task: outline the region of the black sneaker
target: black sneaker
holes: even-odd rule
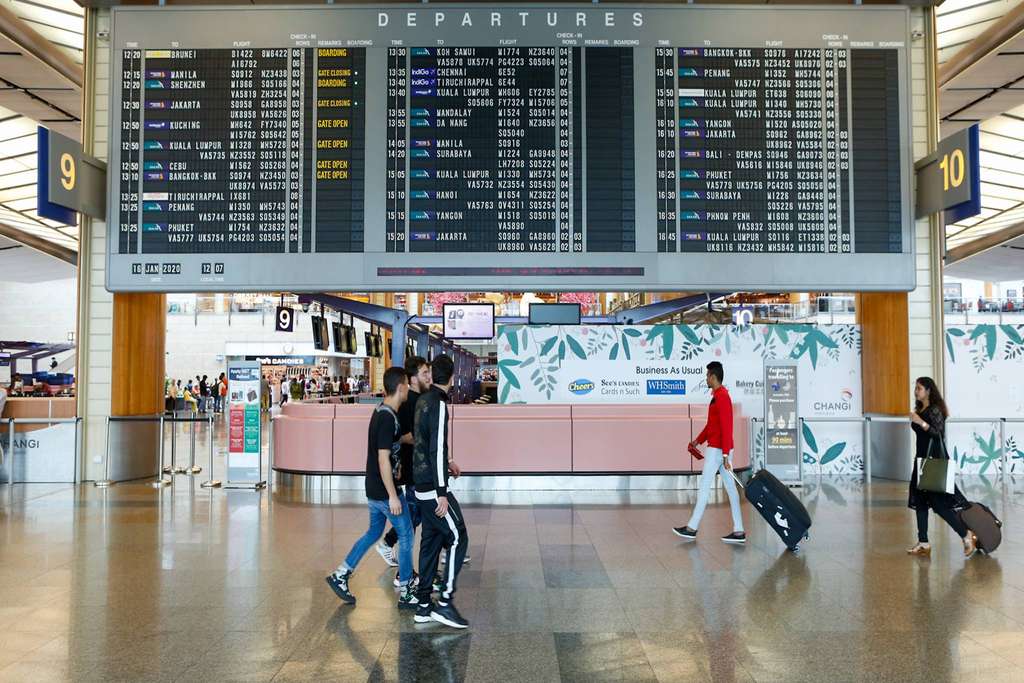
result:
[[[415,586],[407,585],[399,597],[397,605],[399,609],[419,609],[419,604],[416,592]],[[427,616],[429,617],[429,612]]]
[[[692,529],[687,526],[679,527],[673,528],[673,532],[678,536],[687,540],[695,540],[697,535],[697,530]]]
[[[410,584],[414,589],[418,584],[419,579],[418,575],[414,572]],[[397,572],[393,581],[393,586],[396,588],[402,588],[399,578],[399,574]]]
[[[431,614],[434,609],[433,603],[421,604],[416,607],[416,611],[414,617],[414,623],[428,623],[433,621]]]
[[[348,582],[353,572],[349,571],[339,573],[337,571],[326,577],[326,581],[338,597],[344,602],[351,605],[356,604],[356,597],[350,592]]]
[[[443,605],[439,603],[431,611],[430,616],[433,620],[453,628],[460,629],[464,629],[469,627],[469,622],[464,619],[452,603],[445,604]]]
[[[733,544],[746,544],[746,536],[744,532],[733,532],[728,535],[721,538],[724,543]]]

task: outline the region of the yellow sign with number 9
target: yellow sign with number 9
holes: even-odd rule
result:
[[[75,188],[76,178],[76,169],[74,157],[69,153],[63,153],[60,159],[61,179],[61,183],[65,190],[71,191]]]

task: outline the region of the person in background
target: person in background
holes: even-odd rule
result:
[[[949,414],[946,404],[933,379],[929,377],[921,377],[916,380],[914,391],[915,409],[910,414],[911,426],[916,438],[915,464],[909,484],[908,507],[916,511],[918,538],[917,544],[907,550],[908,555],[929,556],[931,551],[928,535],[928,509],[933,510],[961,537],[965,559],[971,557],[976,552],[976,541],[973,533],[968,530],[956,510],[966,505],[966,500],[959,488],[954,485],[954,493],[939,493],[917,489],[917,473],[922,459],[932,457],[945,459],[949,458],[944,446],[945,424]]]
[[[418,605],[414,620],[417,624],[435,621],[457,629],[468,628],[469,624],[456,609],[453,601],[458,576],[462,568],[469,540],[461,508],[448,486],[450,475],[458,476],[459,468],[449,457],[448,434],[449,421],[447,403],[454,372],[454,361],[442,353],[431,364],[432,387],[417,400],[414,423],[413,475],[416,494],[416,504],[420,507],[421,533],[419,567],[422,577],[417,589]],[[442,548],[447,548],[449,557],[436,605],[431,600],[433,581],[427,577],[435,577]],[[399,549],[406,542],[399,538]]]
[[[225,373],[221,373],[218,377],[211,389],[213,395],[214,405],[214,412],[217,413],[221,412],[223,404],[222,389],[222,384]]]
[[[713,394],[709,408],[707,424],[698,437],[690,443],[695,446],[707,442],[697,501],[690,519],[686,526],[672,529],[676,535],[688,540],[695,540],[697,532],[714,484],[716,473],[720,474],[729,500],[734,531],[721,539],[724,543],[741,544],[746,542],[739,502],[739,494],[729,472],[732,468],[729,459],[733,446],[733,414],[730,394],[723,385],[724,371],[721,362],[713,361],[707,365],[706,381]]]
[[[351,375],[346,378],[347,393],[352,394],[356,393],[356,382],[354,376]]]
[[[282,377],[280,388],[280,405],[282,406],[286,404],[290,397],[290,387],[291,383],[289,377],[286,375]]]
[[[353,546],[342,564],[326,578],[327,583],[343,602],[354,605],[357,599],[351,592],[349,584],[353,572],[364,555],[380,538],[388,521],[397,529],[400,538],[399,561],[399,584],[401,591],[397,607],[407,609],[416,608],[418,603],[414,588],[412,564],[413,532],[407,502],[395,483],[394,475],[399,466],[399,445],[400,431],[397,411],[407,398],[408,382],[403,368],[393,367],[385,371],[385,400],[374,410],[369,424],[365,487],[369,517],[369,527],[365,533]]]
[[[292,381],[290,388],[291,399],[294,401],[300,401],[304,398],[305,390],[305,380],[303,375],[299,375],[297,379]]]
[[[400,459],[401,463],[401,474],[398,483],[405,487],[406,498],[411,501],[415,501],[415,494],[413,476],[413,453],[414,439],[413,432],[416,404],[420,396],[431,387],[431,372],[429,363],[422,357],[414,356],[406,359],[404,368],[409,385],[407,398],[398,411],[398,416],[401,435]],[[382,542],[377,545],[377,551],[388,565],[393,567],[398,566],[393,547],[398,543],[398,533],[393,527],[385,536]],[[414,503],[411,508],[411,520],[414,533],[420,522],[419,509]]]
[[[15,372],[12,384],[12,395],[18,396],[23,393],[24,386],[22,378],[20,374],[16,373]]]
[[[51,360],[50,366],[49,366],[51,371],[56,370],[58,366],[58,362],[54,356]]]
[[[270,411],[271,392],[270,383],[267,375],[263,373],[261,380],[261,409],[264,411]]]
[[[185,404],[193,415],[197,415],[199,408],[199,403],[198,399],[194,394],[195,387],[190,384],[183,393],[183,397]]]

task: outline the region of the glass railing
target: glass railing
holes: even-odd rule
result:
[[[982,297],[976,299],[954,298],[945,298],[943,303],[945,322],[949,324],[994,324],[1008,323],[1019,324],[1024,323],[1024,298],[988,298]]]

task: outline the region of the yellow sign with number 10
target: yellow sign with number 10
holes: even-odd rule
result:
[[[965,174],[965,163],[964,154],[961,149],[955,149],[949,154],[944,155],[940,163],[940,167],[943,172],[944,191],[948,191],[949,189],[959,187],[963,182]]]

